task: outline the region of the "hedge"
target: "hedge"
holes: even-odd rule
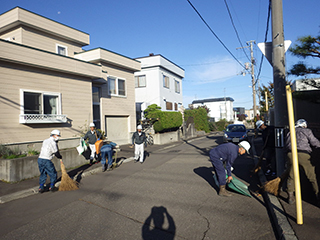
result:
[[[169,112],[159,111],[155,111],[153,112],[148,114],[148,117],[151,118],[157,118],[158,120],[153,125],[155,132],[163,132],[171,130],[174,130],[178,128],[182,125],[182,114],[179,112]]]
[[[186,123],[191,116],[194,120],[194,122],[196,130],[201,131],[205,131],[207,134],[209,131],[210,133],[208,120],[207,113],[206,109],[202,108],[196,108],[198,109],[186,110],[185,109],[184,116]]]

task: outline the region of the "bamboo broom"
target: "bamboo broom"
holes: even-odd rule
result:
[[[67,172],[64,164],[60,158],[60,160],[62,173],[61,182],[59,187],[59,191],[69,191],[76,190],[78,189],[78,185],[77,182],[70,178]]]
[[[281,176],[276,178],[272,180],[267,182],[263,187],[263,188],[265,191],[275,195],[276,196],[280,195],[279,194],[279,191],[281,187],[283,182],[286,180],[289,175],[290,169],[293,166],[289,166]]]

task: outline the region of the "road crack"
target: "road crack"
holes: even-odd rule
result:
[[[203,233],[202,240],[204,240],[208,231],[210,230],[210,221],[205,216],[200,213],[200,211],[203,206],[202,204],[197,211],[197,212],[200,216],[201,217],[206,220],[207,224],[207,228]]]

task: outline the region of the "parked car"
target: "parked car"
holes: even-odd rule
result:
[[[231,142],[238,143],[241,141],[246,140],[248,139],[246,127],[242,124],[229,124],[224,131],[223,142]]]

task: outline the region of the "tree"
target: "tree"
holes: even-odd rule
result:
[[[259,89],[261,97],[260,104],[260,112],[266,112],[266,105],[265,92],[267,92],[268,102],[268,107],[270,108],[274,107],[274,84],[271,82],[270,82],[266,85],[262,85]]]
[[[307,36],[301,37],[297,39],[297,42],[299,42],[292,47],[288,49],[293,55],[303,59],[309,58],[309,57],[313,58],[320,59],[320,35],[315,37],[309,35]],[[289,74],[297,76],[304,76],[312,74],[320,74],[320,67],[317,67],[307,66],[305,62],[301,61],[296,64],[293,65],[293,66],[289,72]]]

